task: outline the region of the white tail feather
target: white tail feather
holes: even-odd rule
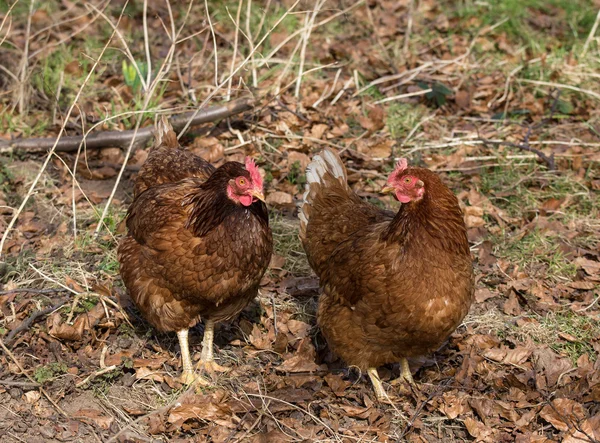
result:
[[[299,217],[301,222],[305,227],[308,222],[310,213],[305,206],[310,206],[312,200],[310,192],[311,184],[315,183],[324,184],[323,178],[328,171],[334,177],[346,181],[347,178],[345,168],[338,155],[329,149],[325,149],[319,154],[314,156],[312,162],[307,166],[306,173],[306,179],[307,181],[302,203],[299,209]]]

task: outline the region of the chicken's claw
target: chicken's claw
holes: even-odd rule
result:
[[[394,380],[390,381],[390,385],[394,386],[399,384],[405,382],[412,386],[412,387],[416,387],[416,384],[412,376],[408,362],[406,358],[403,358],[400,363],[401,368],[401,372],[399,377]]]
[[[218,364],[213,360],[206,361],[200,360],[196,366],[196,370],[200,373],[206,373],[212,375],[218,372],[222,373],[227,372],[231,370],[231,368],[225,367]]]
[[[205,378],[196,373],[192,371],[183,371],[181,377],[180,375],[179,381],[183,384],[189,386],[195,385],[196,386],[207,386],[211,384],[211,382]]]

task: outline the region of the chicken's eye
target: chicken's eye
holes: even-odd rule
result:
[[[404,181],[406,184],[410,184],[412,181],[412,179],[408,177],[407,176],[404,180]]]
[[[245,186],[246,184],[246,180],[242,178],[238,180],[238,184],[241,186]]]

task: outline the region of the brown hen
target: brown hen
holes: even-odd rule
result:
[[[379,208],[362,200],[348,187],[346,171],[338,155],[329,149],[314,157],[307,169],[307,188],[299,215],[301,220],[300,236],[310,264],[320,279],[323,291],[319,301],[317,321],[331,349],[348,363],[368,373],[380,401],[387,397],[377,373],[377,366],[401,361],[401,378],[412,383],[412,377],[406,357],[422,355],[438,349],[465,317],[473,300],[473,269],[463,216],[456,198],[435,173],[423,168],[407,168],[407,161],[403,158],[388,179],[384,192],[392,192],[402,204],[397,214]]]
[[[171,127],[164,121],[159,125],[155,144],[136,178],[133,202],[129,209],[126,221],[128,232],[117,249],[121,275],[132,299],[145,318],[160,331],[177,331],[181,350],[183,371],[182,381],[189,383],[196,379],[188,345],[188,330],[203,317],[205,328],[200,365],[205,369],[212,370],[219,368],[213,361],[213,323],[235,317],[257,294],[259,283],[269,263],[272,251],[272,237],[268,222],[268,213],[264,201],[261,176],[254,162],[248,158],[245,165],[237,162],[227,162],[217,169],[201,158],[181,148]]]

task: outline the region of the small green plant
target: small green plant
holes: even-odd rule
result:
[[[54,378],[55,376],[66,373],[67,369],[67,365],[63,362],[55,362],[36,368],[33,375],[35,380],[39,383],[42,384]]]
[[[306,184],[306,177],[302,169],[299,161],[296,161],[290,165],[290,169],[287,175],[287,178],[290,183],[293,184],[302,186]]]
[[[141,89],[142,82],[134,65],[129,63],[125,60],[123,60],[122,65],[122,71],[125,83],[136,93]],[[148,70],[148,65],[144,62],[136,62],[139,72],[145,80],[147,76]]]

